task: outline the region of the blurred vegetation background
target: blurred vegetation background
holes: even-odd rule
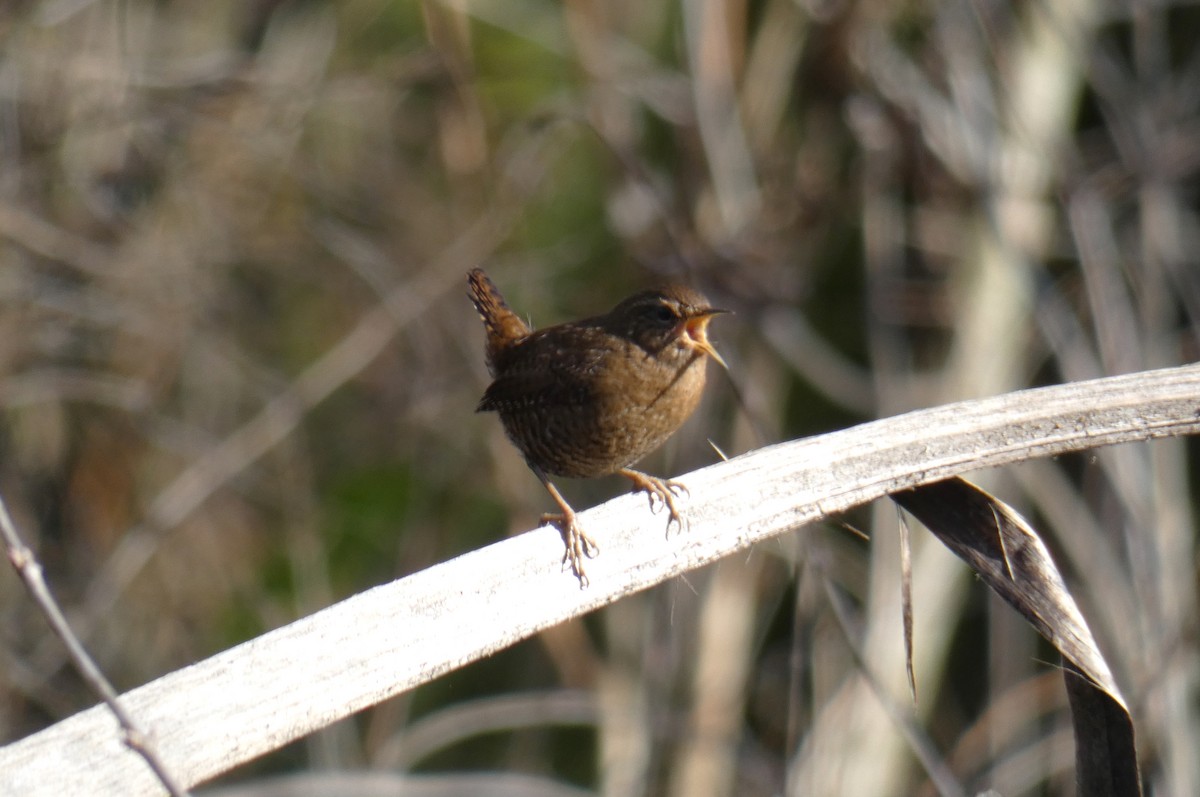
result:
[[[466,269],[481,264],[536,326],[603,311],[632,291],[665,279],[689,282],[735,313],[712,327],[732,374],[715,378],[701,411],[647,467],[673,476],[728,454],[951,400],[1190,361],[1200,352],[1197,178],[1200,156],[1200,9],[1193,3],[787,0],[656,2],[621,0],[344,0],[7,0],[0,12],[0,489],[80,632],[118,688],[129,688],[355,593],[533,526],[550,501],[491,417],[472,412],[486,382],[481,330],[463,290]],[[907,697],[900,630],[897,511],[883,502],[846,520],[871,536],[868,544],[835,525],[808,528],[516,646],[230,774],[222,783],[334,770],[456,775],[529,776],[549,793],[625,795],[924,795],[936,793],[884,704],[909,712],[966,793],[1073,794],[1071,727],[1054,655],[927,535],[915,534],[917,707]],[[1046,535],[1132,706],[1150,794],[1200,794],[1195,444],[1168,440],[973,475],[1026,514]],[[0,738],[9,742],[93,703],[14,575],[0,576]],[[578,508],[625,489],[616,480],[562,485]],[[858,610],[848,628],[835,620],[828,589]],[[883,692],[872,689],[851,652],[856,646]]]

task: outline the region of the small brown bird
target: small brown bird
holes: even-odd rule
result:
[[[476,411],[497,411],[507,434],[561,509],[561,514],[545,514],[541,520],[560,529],[566,548],[564,559],[584,587],[588,582],[582,561],[599,553],[595,542],[581,530],[573,510],[549,479],[550,475],[584,479],[619,473],[632,481],[635,490],[646,491],[653,511],[656,497],[669,512],[668,524],[683,524],[674,498],[686,489],[680,482],[656,478],[628,467],[659,447],[696,409],[705,383],[706,355],[726,366],[707,338],[707,326],[713,316],[727,311],[712,308],[701,294],[689,288],[675,285],[638,293],[621,302],[607,314],[532,331],[507,305],[499,291],[480,268],[467,275],[470,295],[486,329],[486,361],[493,381],[484,394]]]

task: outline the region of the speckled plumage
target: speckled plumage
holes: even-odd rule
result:
[[[629,296],[607,314],[532,331],[506,304],[483,270],[475,269],[468,276],[470,295],[483,320],[487,336],[485,350],[489,371],[494,379],[478,405],[478,411],[497,411],[508,435],[564,512],[543,519],[560,527],[568,548],[565,559],[585,585],[581,558],[594,556],[595,545],[578,527],[573,512],[547,478],[551,475],[586,479],[620,472],[669,508],[672,521],[681,522],[673,498],[682,485],[641,474],[628,468],[658,447],[685,422],[699,403],[704,383],[707,356],[721,360],[705,336],[707,323],[717,312],[700,293],[684,286],[670,286]]]

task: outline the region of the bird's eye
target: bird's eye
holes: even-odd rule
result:
[[[667,323],[677,321],[676,313],[668,306],[664,305],[659,305],[653,309],[653,316],[656,321]]]

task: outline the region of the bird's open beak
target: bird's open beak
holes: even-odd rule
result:
[[[707,337],[707,328],[708,324],[714,316],[731,312],[726,310],[711,308],[699,309],[684,322],[684,334],[691,345],[695,348],[711,357],[728,371],[727,364],[709,341]]]

